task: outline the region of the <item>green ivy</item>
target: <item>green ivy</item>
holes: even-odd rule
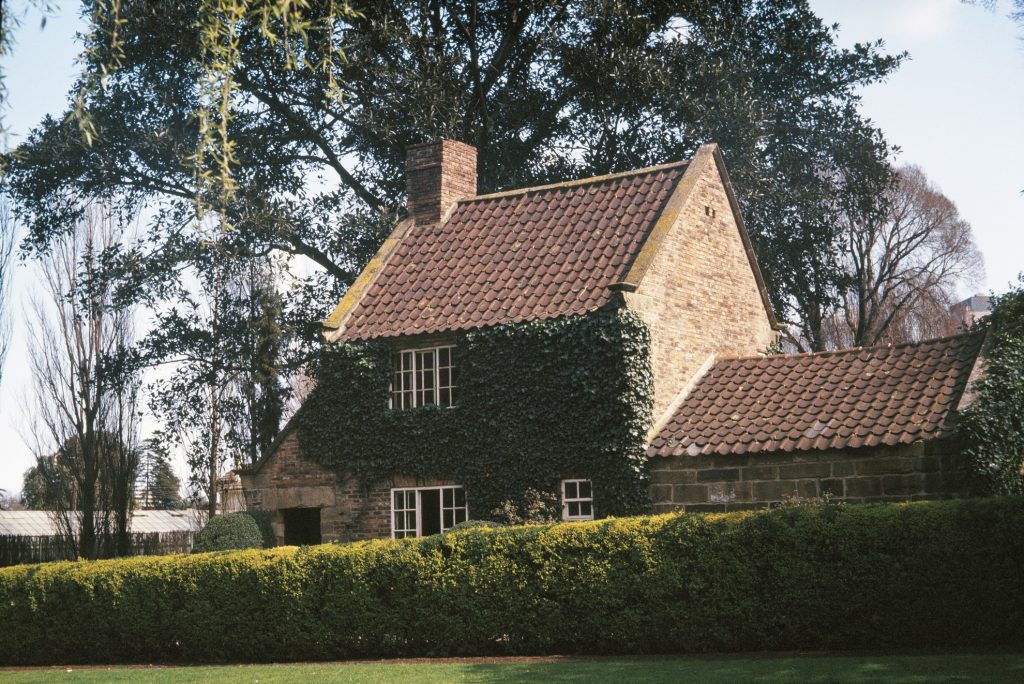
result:
[[[964,439],[965,451],[981,489],[987,493],[1004,494],[1024,494],[1024,275],[1018,287],[1007,294],[995,298],[991,315],[980,321],[977,327],[989,332],[985,376],[974,385],[976,399],[961,415],[959,430]]]
[[[528,490],[558,496],[563,476],[592,479],[598,516],[618,516],[641,512],[649,508],[644,453],[646,433],[651,423],[653,389],[649,331],[640,319],[627,311],[610,311],[589,315],[502,325],[461,334],[456,339],[454,360],[458,370],[458,405],[452,408],[424,407],[408,410],[388,410],[391,346],[379,342],[339,343],[325,348],[316,373],[317,386],[296,418],[302,456],[372,487],[397,474],[463,483],[473,519],[492,519],[495,509],[526,506],[523,496]]]

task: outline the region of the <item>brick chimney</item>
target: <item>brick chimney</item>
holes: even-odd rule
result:
[[[406,175],[409,214],[419,225],[437,223],[458,200],[477,195],[477,151],[475,147],[454,140],[442,139],[437,142],[420,144],[407,148]]]

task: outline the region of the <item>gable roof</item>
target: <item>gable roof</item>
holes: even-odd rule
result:
[[[974,333],[889,347],[857,348],[833,352],[726,359],[715,364],[685,398],[648,447],[648,456],[728,454],[747,454],[781,451],[852,448],[902,444],[945,437],[952,433],[954,412],[968,384],[983,343],[984,333]]]
[[[691,162],[679,162],[611,175],[474,197],[459,201],[447,219],[437,224],[418,226],[408,219],[398,226],[325,323],[328,339],[355,340],[462,331],[486,326],[592,312],[616,304],[616,287],[636,288],[636,264],[649,259],[695,183],[695,178],[713,158],[722,173],[725,169],[717,145],[705,145]],[[722,175],[769,318],[775,322],[759,270],[727,176]]]

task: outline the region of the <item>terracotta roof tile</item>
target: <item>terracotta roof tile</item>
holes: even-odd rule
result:
[[[589,312],[603,308],[613,300],[609,286],[625,274],[686,169],[686,162],[582,182],[474,198],[459,202],[450,218],[440,225],[415,227],[408,232],[347,319],[341,339],[366,339],[464,330],[478,327]]]
[[[952,429],[952,413],[962,395],[983,343],[983,334],[969,334],[890,347],[862,348],[812,354],[766,356],[721,360],[699,382],[647,449],[650,456],[749,453],[801,449],[831,449],[900,444],[948,436]]]

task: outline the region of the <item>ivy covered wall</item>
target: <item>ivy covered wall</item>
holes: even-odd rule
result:
[[[317,386],[296,418],[301,456],[371,486],[395,475],[459,482],[465,486],[472,519],[493,518],[498,507],[525,509],[530,489],[556,502],[562,477],[589,478],[593,483],[597,516],[643,513],[649,506],[644,455],[645,435],[652,421],[653,380],[650,365],[650,336],[645,324],[631,312],[619,311],[499,326],[457,335],[455,353],[459,398],[454,408],[422,407],[409,410],[388,410],[391,345],[375,342],[333,344],[324,350],[317,372]]]

